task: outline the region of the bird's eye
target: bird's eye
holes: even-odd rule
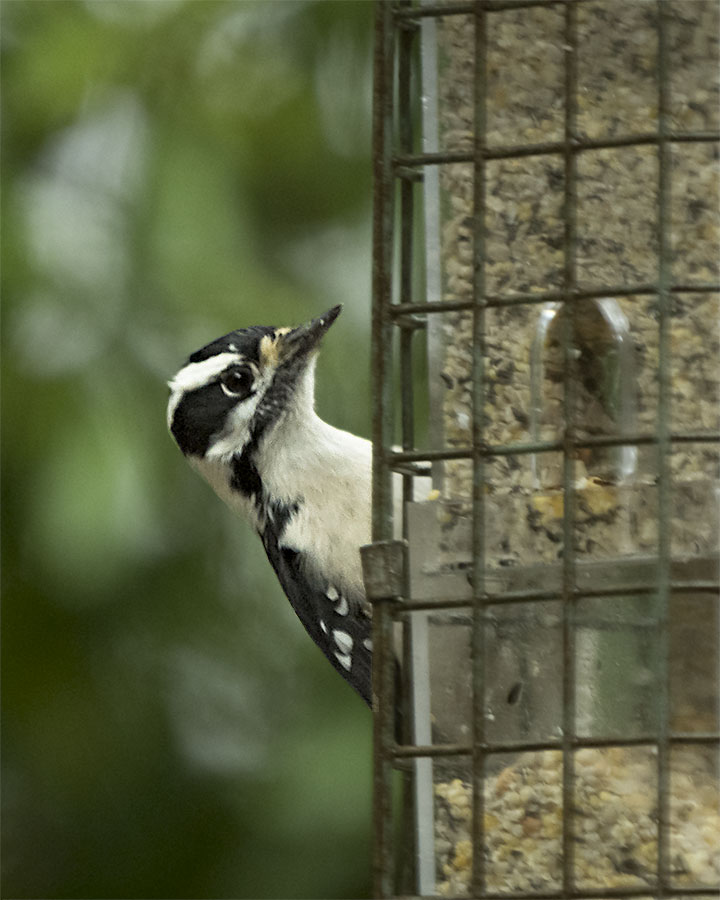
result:
[[[250,394],[253,382],[252,372],[249,368],[242,366],[234,366],[224,371],[220,377],[221,387],[226,395],[234,397],[244,397]]]

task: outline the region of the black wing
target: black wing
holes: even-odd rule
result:
[[[292,606],[307,632],[339,674],[357,691],[367,704],[371,707],[371,663],[372,659],[371,620],[360,608],[359,599],[344,596],[336,586],[322,582],[304,563],[301,553],[288,547],[279,546],[277,535],[267,529],[261,536],[267,555]]]

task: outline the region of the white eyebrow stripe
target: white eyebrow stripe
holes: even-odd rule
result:
[[[186,392],[200,388],[219,375],[228,365],[237,362],[243,358],[237,353],[222,352],[199,362],[190,363],[181,369],[168,384],[173,393]]]

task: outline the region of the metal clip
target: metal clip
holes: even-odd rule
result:
[[[387,540],[365,545],[360,548],[364,584],[367,598],[371,602],[396,599],[403,595],[405,588],[405,581],[407,546],[407,542],[399,540]]]

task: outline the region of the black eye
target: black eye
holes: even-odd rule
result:
[[[220,377],[220,382],[223,390],[227,395],[235,397],[244,397],[250,394],[253,382],[252,372],[249,368],[242,366],[234,366],[225,370]]]

